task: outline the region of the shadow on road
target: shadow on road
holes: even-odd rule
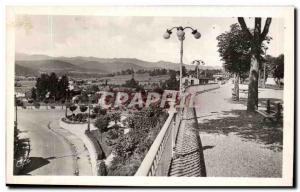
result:
[[[259,98],[258,101],[258,106],[266,107],[267,100],[270,100],[271,103],[283,103],[282,99],[270,98]],[[237,104],[241,104],[245,106],[247,106],[247,98],[240,98],[239,101],[234,101],[230,98],[231,99],[225,99],[230,103]]]
[[[51,162],[46,159],[41,157],[30,157],[30,163],[26,165],[22,171],[21,171],[20,175],[29,175],[27,174],[33,171],[50,163]]]
[[[248,113],[244,110],[233,110],[231,111],[223,111],[221,115],[225,115],[219,118],[213,119],[207,119],[202,122],[204,123],[199,123],[199,127],[201,132],[211,133],[215,133],[227,135],[230,133],[234,133],[242,138],[246,140],[254,141],[260,143],[265,144],[267,148],[277,151],[281,151],[283,142],[283,126],[282,122],[278,123],[266,121],[264,122],[262,116],[257,113]]]
[[[202,149],[205,150],[210,149],[216,147],[211,145],[205,145],[207,146],[203,146]]]

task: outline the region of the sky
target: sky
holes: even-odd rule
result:
[[[17,53],[34,54],[43,54],[51,56],[63,56],[67,57],[82,56],[91,56],[103,58],[135,58],[153,62],[162,60],[164,61],[179,62],[179,56],[180,43],[177,38],[175,29],[169,40],[164,39],[163,35],[167,29],[176,26],[189,26],[198,30],[201,34],[201,39],[195,39],[190,30],[186,30],[186,37],[184,41],[184,45],[183,62],[188,64],[197,58],[203,60],[207,66],[220,66],[222,65],[217,48],[217,42],[216,37],[222,33],[229,30],[230,25],[237,22],[237,18],[230,17],[226,18],[186,17],[124,17],[82,16],[69,16],[57,15],[53,16],[41,15],[19,15],[16,19],[15,44]],[[273,38],[269,45],[268,54],[276,56],[284,52],[282,47],[284,26],[283,20],[279,18],[273,18],[269,31],[269,35]],[[254,18],[245,18],[248,28],[254,27]],[[263,19],[262,26],[264,25],[265,19]]]

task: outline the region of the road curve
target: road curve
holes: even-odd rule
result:
[[[75,169],[72,151],[70,146],[64,139],[64,138],[56,134],[47,127],[50,121],[54,122],[58,120],[64,113],[63,111],[55,110],[42,110],[28,109],[26,110],[18,110],[18,128],[22,131],[26,133],[30,139],[31,146],[31,150],[30,154],[31,160],[30,164],[23,170],[22,174],[29,175],[74,175]]]

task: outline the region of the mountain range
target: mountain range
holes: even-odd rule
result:
[[[16,75],[29,76],[35,75],[43,72],[50,73],[50,72],[74,74],[106,74],[120,71],[128,69],[139,70],[141,69],[148,70],[160,68],[178,70],[180,64],[166,61],[150,62],[141,60],[134,58],[108,58],[86,57],[53,57],[46,55],[30,55],[22,53],[15,53],[15,71]],[[200,66],[202,70],[203,69],[220,69],[220,67]],[[196,67],[189,65],[184,65],[189,69],[193,69]]]

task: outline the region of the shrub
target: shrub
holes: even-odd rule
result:
[[[76,116],[75,114],[74,121],[85,122],[87,121],[88,115],[89,114],[83,113],[78,113]]]
[[[71,105],[69,108],[72,112],[73,113],[77,108],[77,106],[75,105]]]
[[[99,116],[96,120],[94,124],[98,129],[101,134],[101,136],[100,140],[102,141],[102,136],[105,131],[107,131],[107,127],[109,123],[109,117],[108,119],[107,115],[103,116]]]
[[[104,161],[102,159],[98,165],[98,174],[96,175],[101,176],[107,176],[108,172],[107,174],[107,168]]]
[[[80,106],[80,110],[83,114],[88,108],[88,107],[84,105],[82,105]]]
[[[93,119],[95,119],[97,115],[93,113],[91,115],[90,113],[90,118]]]
[[[109,123],[109,119],[106,115],[104,116],[100,116],[96,119],[95,124],[95,126],[101,131],[99,132],[104,132],[106,130]]]
[[[112,112],[114,113],[110,113],[109,116],[110,120],[114,121],[116,125],[117,123],[117,122],[121,120],[121,113],[119,112]]]
[[[115,129],[110,129],[107,133],[106,139],[107,138],[109,140],[114,140],[118,138],[120,134],[120,132]]]
[[[126,159],[118,157],[114,157],[108,170],[108,175],[111,176],[133,176],[139,167],[141,162],[142,161],[138,158],[133,157],[133,158]]]
[[[16,101],[16,105],[19,106],[21,106],[21,108],[24,104],[25,103],[20,100],[18,98]]]
[[[106,113],[107,113],[105,109],[104,109],[99,106],[97,106],[93,108],[93,111],[95,114],[106,115]]]
[[[40,107],[40,103],[38,102],[36,102],[33,104],[36,109],[39,109]]]

